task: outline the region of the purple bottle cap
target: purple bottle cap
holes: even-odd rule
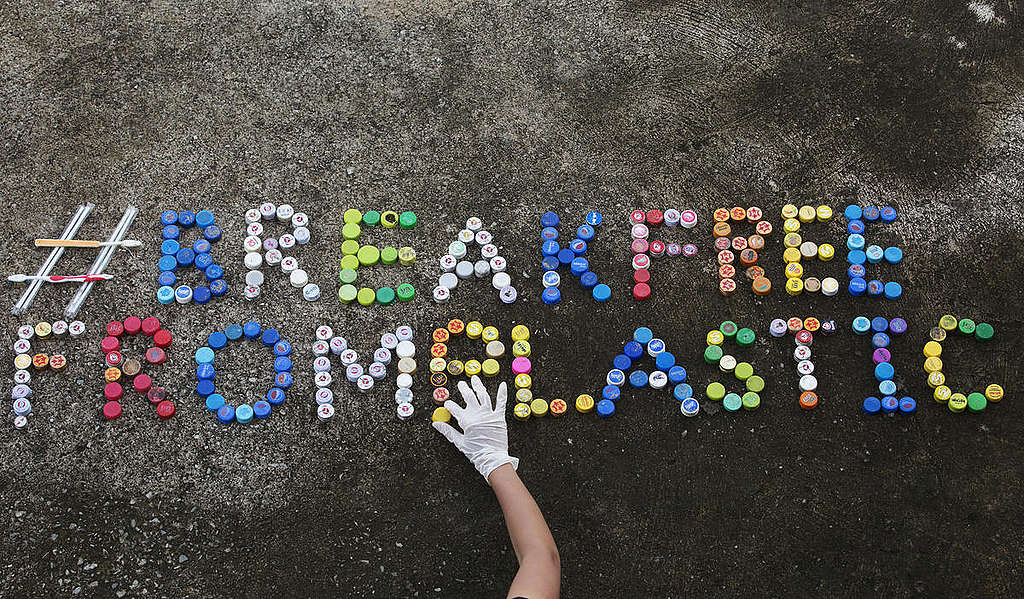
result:
[[[877,348],[873,353],[872,357],[874,364],[878,364],[884,362],[890,362],[891,358],[891,354],[889,350],[885,348]]]
[[[898,317],[892,319],[889,324],[889,328],[892,333],[897,334],[902,334],[907,331],[908,327],[907,322],[903,319]]]
[[[670,257],[675,257],[679,256],[682,252],[682,247],[677,243],[668,243],[666,247],[666,254]]]
[[[697,254],[698,249],[696,245],[691,243],[687,243],[689,244],[684,245],[682,249],[684,256],[691,257]]]

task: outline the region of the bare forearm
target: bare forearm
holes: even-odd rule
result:
[[[520,567],[509,593],[510,597],[522,596],[531,599],[558,598],[560,585],[560,563],[556,545],[539,507],[510,464],[506,464],[492,472],[489,481],[502,508],[510,538],[518,560]]]

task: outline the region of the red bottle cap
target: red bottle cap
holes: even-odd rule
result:
[[[655,209],[649,210],[646,214],[646,222],[650,225],[655,226],[659,226],[664,222],[663,212],[660,210]]]
[[[160,328],[160,323],[158,319],[154,317],[149,317],[141,321],[141,329],[144,334],[148,336],[153,336]]]
[[[107,328],[106,326],[107,335],[116,337],[120,337],[124,332],[124,327],[122,323],[118,321],[113,321],[108,323]]]
[[[106,354],[120,350],[120,342],[118,337],[110,336],[106,336],[101,342],[101,350]]]
[[[121,365],[123,361],[123,355],[117,351],[106,354],[105,361],[107,365],[112,367]]]
[[[104,395],[107,400],[117,400],[121,398],[123,394],[122,386],[116,382],[106,383],[104,387]]]
[[[165,400],[160,402],[157,407],[157,413],[160,419],[168,419],[174,416],[175,412],[175,407],[173,403]]]
[[[121,415],[122,411],[121,405],[116,401],[107,401],[102,409],[103,415],[107,420],[112,420],[117,418]]]
[[[633,224],[643,223],[646,218],[645,213],[641,210],[635,210],[631,212],[630,218],[630,222]]]
[[[145,374],[139,374],[134,377],[133,381],[133,385],[136,391],[140,393],[147,393],[152,386],[152,378]]]
[[[142,324],[142,321],[138,317],[132,316],[125,319],[123,327],[125,332],[129,334],[136,334],[140,332]]]
[[[650,280],[650,273],[648,269],[639,269],[634,272],[634,279],[635,283],[648,283]]]
[[[169,346],[172,342],[172,336],[170,332],[165,329],[159,329],[154,335],[154,344],[159,347],[164,348]]]
[[[647,300],[650,296],[651,292],[650,286],[645,283],[636,283],[633,288],[633,296],[636,300],[641,301]]]
[[[151,347],[146,352],[145,357],[147,362],[151,364],[162,364],[166,359],[166,354],[160,347]]]
[[[156,386],[151,388],[150,388],[147,394],[147,399],[151,402],[149,403],[158,404],[166,400],[167,394],[165,390],[162,387]]]
[[[660,240],[655,240],[650,242],[649,246],[649,250],[652,255],[656,256],[660,256],[664,254],[666,249],[666,243]]]

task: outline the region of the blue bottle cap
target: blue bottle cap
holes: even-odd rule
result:
[[[242,338],[243,332],[241,325],[235,324],[230,324],[225,327],[225,333],[228,339],[233,341]]]
[[[894,246],[890,246],[884,250],[884,257],[887,262],[891,264],[897,264],[902,261],[903,255],[903,251],[899,248]]]
[[[253,321],[248,321],[243,327],[243,333],[247,339],[254,339],[261,335],[261,327],[257,322]]]
[[[646,345],[648,343],[654,338],[653,333],[650,328],[644,327],[640,327],[635,330],[633,336],[633,340],[642,345]]]
[[[681,404],[681,411],[684,416],[691,417],[695,416],[699,411],[699,403],[696,399],[691,397],[684,400]]]
[[[864,400],[862,408],[865,413],[870,414],[877,414],[881,409],[881,403],[879,399],[875,397],[869,397]]]
[[[639,343],[635,341],[630,341],[625,344],[623,353],[632,360],[635,360],[639,358],[643,355],[643,346]]]
[[[199,227],[204,228],[214,224],[215,219],[214,214],[209,210],[205,209],[199,211],[195,216],[195,222]]]
[[[164,304],[171,304],[174,300],[174,289],[169,286],[163,286],[158,289],[157,294],[157,298],[159,303]]]
[[[212,242],[219,240],[222,234],[220,227],[216,225],[211,225],[204,228],[203,231],[203,236],[208,240]]]
[[[197,254],[205,253],[209,253],[211,251],[212,247],[211,243],[205,239],[197,239],[192,246],[193,251]]]
[[[889,331],[896,335],[900,335],[907,331],[908,325],[906,321],[899,317],[897,317],[892,319],[889,323]]]
[[[162,239],[166,240],[170,239],[177,240],[180,236],[180,229],[175,225],[168,225],[163,227],[161,235],[162,235]]]
[[[598,402],[596,408],[597,415],[602,418],[607,418],[612,416],[615,411],[615,404],[609,400],[605,399]]]
[[[161,244],[161,254],[165,256],[172,256],[176,254],[180,248],[180,245],[178,241],[173,239],[166,239]]]
[[[194,293],[191,287],[187,285],[179,285],[175,290],[175,299],[180,303],[188,303],[194,297]]]
[[[854,220],[859,219],[863,216],[863,211],[860,206],[856,205],[848,205],[844,211],[844,217],[848,220]]]
[[[195,360],[197,364],[212,363],[214,362],[215,356],[214,352],[211,348],[203,346],[196,350],[195,355]]]
[[[199,286],[194,289],[192,298],[194,302],[201,305],[206,304],[211,300],[212,294],[210,289],[205,286]]]
[[[647,373],[641,370],[635,370],[629,374],[629,382],[632,387],[637,388],[645,387],[648,383],[649,377]]]
[[[611,385],[617,386],[621,386],[626,381],[626,376],[624,372],[620,369],[614,368],[607,373],[606,378],[606,384]]]
[[[575,257],[570,264],[570,270],[573,275],[580,276],[589,271],[589,263],[586,258],[580,257]]]
[[[882,332],[878,332],[873,335],[872,340],[872,344],[873,348],[887,348],[890,344],[890,338],[886,333]]]
[[[874,206],[869,206],[863,209],[863,217],[865,221],[872,222],[877,220],[880,216],[880,212],[878,208]]]
[[[178,263],[175,256],[171,255],[163,255],[158,261],[158,267],[160,271],[172,271],[176,269],[178,265]]]
[[[214,280],[223,278],[224,274],[224,270],[223,267],[217,264],[210,264],[205,270],[205,275],[208,281],[212,281]]]
[[[879,393],[883,395],[892,395],[896,393],[897,387],[895,382],[891,380],[882,380],[878,384]]]
[[[620,396],[620,390],[618,386],[612,385],[606,385],[602,391],[602,399],[613,402],[618,400]]]
[[[275,372],[290,372],[292,368],[292,362],[288,356],[279,356],[275,358],[273,365]]]
[[[580,256],[586,253],[588,245],[585,240],[577,238],[572,240],[569,244],[569,249],[572,250],[575,255]]]
[[[215,297],[219,297],[224,295],[228,291],[228,286],[226,282],[222,279],[217,279],[210,282],[209,287],[211,292]]]
[[[898,283],[890,281],[884,284],[883,290],[885,298],[892,300],[897,299],[901,296],[903,291],[902,286]]]
[[[864,278],[866,274],[866,269],[863,265],[859,264],[851,264],[848,269],[847,273],[849,278]]]
[[[862,296],[865,292],[867,288],[867,282],[862,278],[858,277],[850,280],[848,287],[849,293],[853,296]]]
[[[852,322],[852,327],[853,331],[857,334],[862,335],[868,332],[871,328],[871,320],[863,316],[859,316],[854,318]]]
[[[580,282],[581,286],[585,289],[593,289],[598,283],[598,279],[597,274],[589,271],[580,275]]]
[[[575,253],[570,249],[566,248],[558,251],[557,256],[560,264],[565,265],[570,264],[575,257]]]
[[[590,224],[585,224],[578,227],[576,234],[579,239],[585,242],[592,240],[595,234],[595,229]]]
[[[178,218],[177,222],[180,227],[187,228],[193,226],[195,223],[195,214],[191,211],[183,211],[178,214]]]
[[[208,363],[197,364],[196,371],[197,380],[211,380],[215,378],[215,369],[213,365]]]
[[[544,304],[549,305],[553,305],[559,303],[561,299],[560,290],[556,287],[548,287],[542,293],[541,298]]]
[[[542,283],[546,288],[551,287],[555,287],[559,286],[560,282],[560,276],[557,271],[551,270],[553,271],[546,271],[542,276]]]
[[[847,223],[847,234],[862,234],[866,231],[866,226],[864,222],[860,220],[852,220]]]
[[[292,384],[294,379],[290,372],[281,372],[276,375],[275,380],[275,385],[280,388],[285,389],[289,388]]]
[[[884,284],[879,280],[872,280],[867,282],[867,287],[866,292],[868,296],[872,296],[876,297],[882,295],[884,288]]]
[[[892,413],[896,411],[899,407],[899,403],[896,397],[892,396],[884,396],[881,401],[881,408],[884,413]]]
[[[598,284],[593,288],[592,293],[594,299],[599,302],[603,302],[608,300],[611,296],[611,291],[609,287],[605,284]]]
[[[264,345],[268,347],[272,347],[281,340],[280,333],[275,329],[269,328],[271,329],[264,329],[262,333],[261,340]]]
[[[668,371],[674,367],[676,361],[675,357],[671,352],[663,351],[657,354],[655,362],[657,370]]]
[[[654,338],[647,343],[646,350],[648,354],[652,356],[656,356],[665,351],[665,344],[663,340],[658,338]]]
[[[884,332],[888,330],[888,320],[883,317],[876,317],[871,320],[871,329],[876,332]]]
[[[544,213],[541,218],[541,223],[542,227],[557,227],[559,224],[559,218],[557,214],[553,212],[549,211]]]
[[[221,349],[226,346],[228,339],[225,333],[218,331],[216,331],[209,334],[207,342],[208,346],[212,349],[217,350]]]
[[[684,367],[676,365],[671,367],[668,371],[668,376],[670,383],[676,384],[684,382],[687,377],[687,373]]]
[[[916,402],[913,398],[909,397],[904,397],[899,400],[899,408],[901,413],[911,413],[915,411],[917,406]]]
[[[881,209],[880,213],[880,217],[883,222],[892,222],[896,220],[897,216],[897,212],[895,208],[886,206]]]
[[[176,223],[178,219],[178,213],[172,210],[167,210],[161,213],[160,220],[162,226],[172,225]]]
[[[857,234],[852,234],[847,237],[846,247],[847,245],[848,250],[863,250],[865,246],[866,241],[863,235]]]
[[[253,408],[247,404],[243,404],[236,408],[235,417],[237,422],[245,424],[251,421],[254,415]]]
[[[196,390],[198,394],[204,398],[215,392],[215,386],[213,380],[199,380],[196,385]]]
[[[673,391],[673,395],[675,399],[681,402],[693,397],[693,392],[692,387],[686,383],[679,383],[674,386]]]
[[[263,419],[270,415],[271,411],[271,406],[266,400],[260,400],[255,402],[253,406],[253,412],[256,418]]]
[[[597,226],[601,224],[603,220],[602,214],[596,211],[589,211],[585,217],[587,223],[592,226]]]
[[[214,264],[214,259],[210,253],[206,252],[207,253],[199,253],[195,255],[194,266],[198,269],[205,272],[205,270]]]
[[[883,259],[884,253],[883,249],[877,245],[870,245],[865,251],[866,258],[868,263],[873,264],[879,263]]]
[[[176,277],[173,271],[162,271],[158,277],[158,285],[163,286],[174,286],[176,283]]]
[[[627,356],[623,354],[618,354],[613,360],[613,367],[620,370],[624,371],[630,369],[632,366],[632,359]]]
[[[190,248],[182,248],[177,253],[175,257],[179,266],[190,266],[194,264],[195,254]]]
[[[280,388],[275,387],[268,390],[266,396],[266,400],[272,405],[278,405],[282,403],[285,399],[286,395],[284,390]]]
[[[212,393],[206,397],[205,404],[207,409],[215,412],[225,405],[225,399],[220,393]]]
[[[541,263],[543,270],[548,271],[552,270],[556,270],[560,265],[558,261],[556,256],[552,255],[548,255],[543,258]]]
[[[881,362],[875,366],[874,374],[877,381],[889,380],[893,379],[895,372],[894,368],[889,362]]]
[[[544,227],[541,232],[541,236],[543,240],[557,240],[559,235],[558,230],[554,227]]]
[[[273,350],[275,356],[287,356],[291,354],[293,349],[291,345],[287,340],[281,340],[275,344]]]
[[[222,405],[217,411],[217,417],[219,421],[226,424],[232,422],[235,417],[235,410],[232,406],[228,405]]]
[[[547,256],[554,256],[558,254],[561,249],[557,241],[548,240],[542,243],[541,248],[542,255]]]
[[[848,252],[847,259],[848,263],[853,264],[864,264],[867,258],[865,253],[861,250],[852,250]]]

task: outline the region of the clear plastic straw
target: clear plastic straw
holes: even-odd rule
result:
[[[72,218],[59,239],[74,239],[78,231],[95,207],[92,202],[79,206]],[[12,314],[18,315],[27,311],[31,305],[39,291],[45,283],[41,280],[33,280],[11,310]],[[53,249],[46,260],[37,272],[38,277],[49,275],[64,252],[64,248],[58,247]]]
[[[65,309],[65,317],[74,318],[84,303],[95,283],[94,281],[83,282]],[[114,242],[123,240],[127,234],[139,209],[132,205],[127,208],[122,218],[107,241]],[[117,249],[117,245],[108,245],[103,247],[86,274],[101,274],[108,265],[113,254]]]

